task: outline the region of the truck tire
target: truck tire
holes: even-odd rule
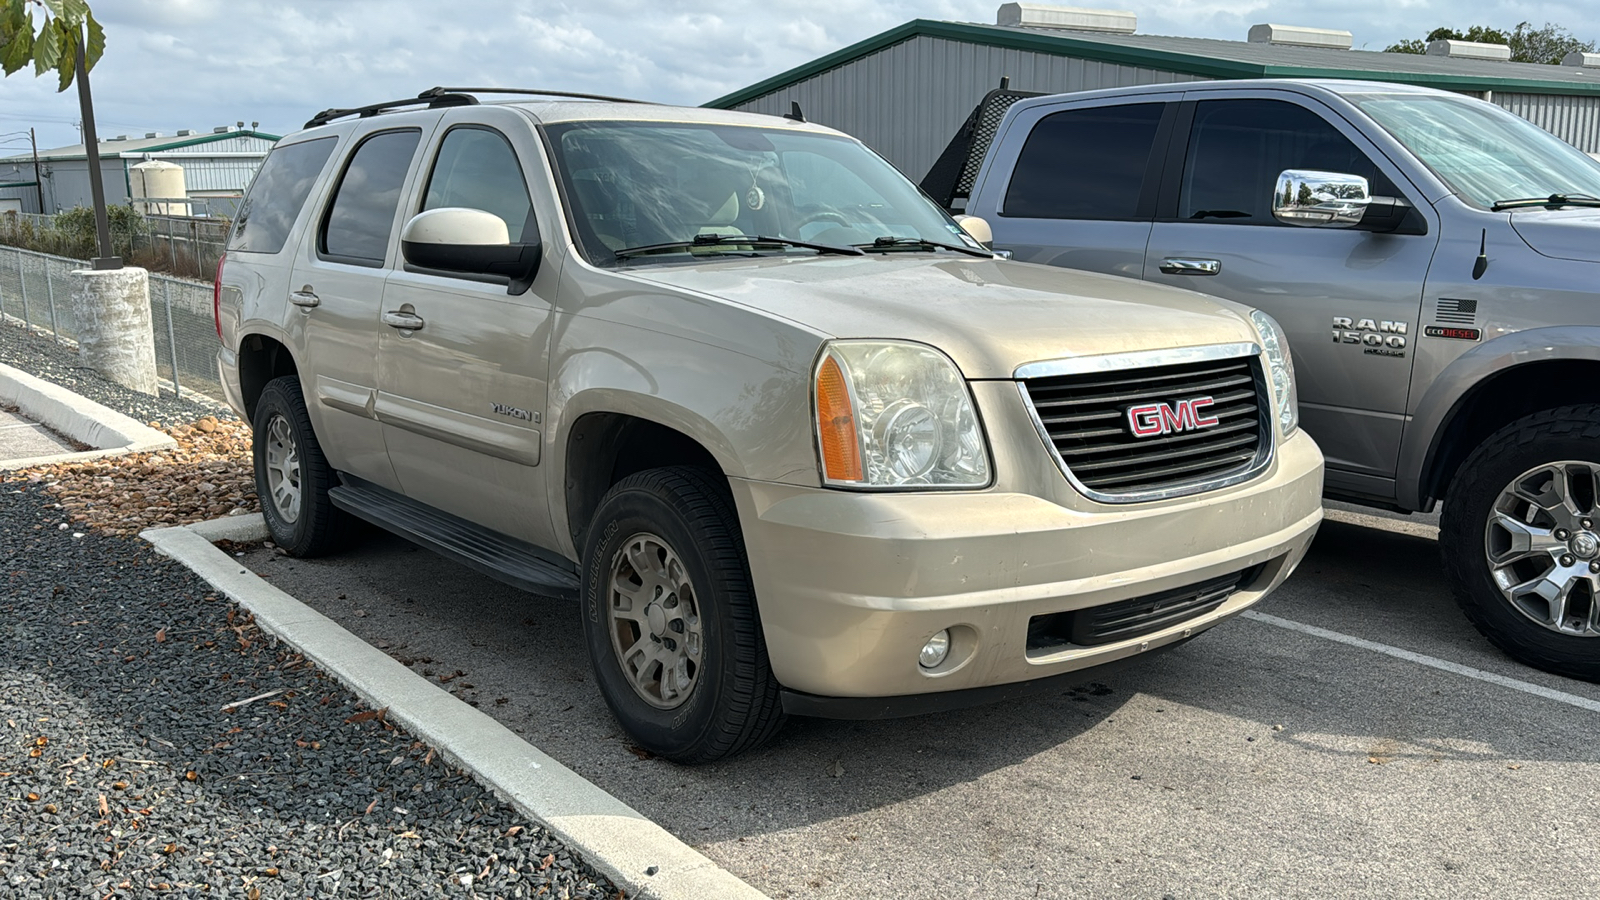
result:
[[[630,475],[610,489],[596,510],[584,548],[583,627],[594,672],[607,704],[632,740],[650,753],[684,764],[706,763],[756,747],[774,735],[784,721],[777,682],[771,672],[740,530],[725,487],[700,469],[671,466]]]
[[[1487,438],[1464,462],[1451,487],[1441,518],[1440,549],[1459,605],[1482,634],[1516,660],[1550,672],[1587,681],[1600,681],[1600,405],[1573,405],[1542,411],[1515,421]]]
[[[253,454],[256,491],[268,530],[274,543],[293,557],[312,557],[323,555],[341,546],[353,523],[347,514],[333,506],[327,492],[338,482],[315,437],[297,377],[285,376],[270,380],[257,401],[253,424]]]

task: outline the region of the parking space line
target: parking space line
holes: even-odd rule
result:
[[[1441,659],[1251,610],[1247,610],[1240,615],[1248,619],[1390,656],[1407,661],[1595,712],[1600,712],[1600,701],[1568,693]]]

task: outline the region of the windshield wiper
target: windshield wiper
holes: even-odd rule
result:
[[[822,244],[771,236],[747,235],[702,234],[694,236],[691,240],[662,243],[617,249],[612,252],[618,259],[639,255],[700,247],[713,247],[732,244],[745,245],[789,246],[815,250],[821,253],[833,253],[845,255],[864,255],[863,251],[853,247]]]
[[[1493,211],[1542,206],[1553,209],[1564,206],[1593,207],[1600,207],[1600,199],[1586,194],[1569,194],[1555,193],[1546,197],[1513,199],[1496,201],[1491,207]]]
[[[872,251],[887,251],[900,248],[929,250],[936,249],[950,250],[984,258],[994,258],[994,252],[962,246],[932,241],[921,238],[889,236],[877,237],[872,243],[853,244],[854,247]]]

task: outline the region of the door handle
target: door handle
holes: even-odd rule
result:
[[[1159,269],[1163,274],[1180,275],[1216,275],[1220,273],[1221,265],[1220,260],[1192,258],[1163,258],[1159,265]]]
[[[289,299],[292,304],[302,308],[308,309],[316,307],[320,304],[320,299],[316,294],[309,290],[309,286],[298,291],[290,292]]]
[[[383,323],[392,327],[405,331],[411,331],[420,330],[425,324],[422,318],[412,313],[399,311],[385,311],[381,318]]]

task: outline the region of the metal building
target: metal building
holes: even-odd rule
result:
[[[1240,78],[1340,78],[1398,82],[1455,91],[1487,99],[1539,125],[1590,154],[1600,153],[1600,54],[1573,54],[1564,65],[1541,65],[1482,58],[1493,45],[1441,41],[1425,55],[1352,50],[1349,33],[1257,25],[1240,41],[1133,34],[1133,14],[1009,3],[1000,8],[1000,22],[1065,21],[1077,26],[1029,24],[993,25],[918,19],[712,101],[705,106],[780,115],[797,102],[808,119],[855,135],[916,180],[920,180],[978,102],[1006,76],[1015,90],[1051,93],[1145,84]]]
[[[107,204],[127,203],[134,192],[131,167],[147,160],[158,160],[182,166],[189,208],[196,214],[230,215],[260,164],[280,136],[229,126],[214,129],[211,133],[180,131],[175,135],[148,133],[140,137],[120,135],[98,143]],[[24,212],[53,213],[92,204],[85,146],[81,144],[38,152],[40,180],[35,178],[35,162],[32,153],[0,158],[0,208],[18,208]],[[38,201],[42,192],[43,210]]]

